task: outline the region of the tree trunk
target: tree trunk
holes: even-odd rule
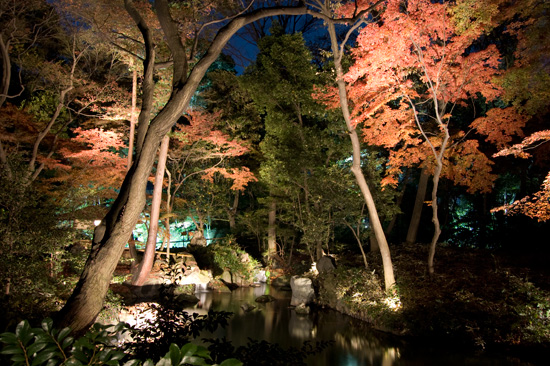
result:
[[[0,54],[2,71],[1,75],[0,86],[0,107],[2,107],[6,100],[8,96],[10,83],[11,83],[11,61],[9,53],[10,41],[5,42],[3,29],[0,33]]]
[[[158,161],[151,207],[150,222],[147,241],[143,257],[137,269],[137,273],[131,282],[135,286],[143,286],[151,271],[154,263],[155,258],[157,238],[160,214],[160,208],[162,201],[162,195],[163,181],[169,144],[169,136],[165,135],[162,141],[159,153]]]
[[[411,244],[416,242],[417,235],[420,222],[424,201],[426,194],[429,177],[426,167],[423,167],[421,171],[420,176],[415,202],[408,230],[406,239],[406,243]]]
[[[276,243],[276,202],[273,198],[270,203],[268,215],[268,254],[267,256],[268,260],[276,257],[277,250]]]
[[[351,224],[344,220],[344,222],[346,225],[352,232],[356,240],[362,255],[363,261],[364,261],[365,269],[368,270],[368,263],[367,259],[360,236],[360,222],[358,222],[358,224],[357,229],[354,229]]]
[[[390,251],[386,239],[373,198],[361,168],[361,154],[360,141],[355,127],[352,122],[349,110],[346,88],[345,82],[343,78],[343,69],[341,63],[342,51],[339,47],[335,30],[335,26],[333,22],[327,22],[334,58],[339,96],[341,108],[352,144],[353,152],[353,161],[351,170],[362,193],[368,210],[369,220],[377,240],[382,258],[383,264],[385,287],[386,291],[390,290],[395,286],[395,281]]]
[[[134,66],[132,81],[132,92],[131,109],[130,122],[129,141],[128,152],[127,167],[129,170],[132,164],[134,148],[135,130],[136,119],[137,99],[137,69],[132,61],[131,65]],[[132,266],[133,270],[138,263],[139,259],[133,235],[132,235],[128,243],[130,254],[133,261]]]
[[[230,230],[232,231],[235,229],[237,212],[239,201],[239,197],[240,191],[235,191],[235,196],[234,198],[232,207],[227,210],[228,214],[229,226],[230,224]]]
[[[440,175],[442,168],[442,162],[438,161],[434,174],[433,180],[432,199],[432,219],[434,226],[434,234],[430,246],[428,258],[428,269],[429,275],[434,275],[434,261],[435,251],[438,240],[441,233],[440,224],[438,216],[437,189]]]

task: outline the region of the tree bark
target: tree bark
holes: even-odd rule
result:
[[[133,286],[140,286],[144,285],[152,269],[155,258],[157,238],[160,214],[160,208],[162,201],[162,195],[163,181],[169,144],[169,136],[165,135],[162,141],[159,154],[151,207],[150,222],[147,241],[143,257],[138,267],[135,277],[132,281]]]
[[[423,207],[424,201],[426,195],[427,187],[429,176],[425,167],[423,167],[421,171],[420,176],[415,202],[406,238],[406,243],[411,244],[416,242],[417,235]]]

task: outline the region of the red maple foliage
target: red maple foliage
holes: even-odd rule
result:
[[[126,171],[126,156],[119,151],[126,146],[122,139],[122,134],[97,128],[85,130],[79,127],[73,130],[76,135],[59,150],[60,159],[49,161],[47,165],[51,169],[56,169],[58,173],[54,180],[65,183],[72,187],[87,186],[94,186],[103,192],[101,196],[112,197],[116,196],[114,189],[119,187]]]
[[[188,120],[189,124],[177,124],[174,134],[175,140],[169,153],[172,160],[178,160],[182,162],[203,161],[210,160],[212,163],[201,171],[202,178],[208,181],[212,182],[215,174],[218,173],[224,177],[233,181],[231,190],[243,190],[249,182],[257,180],[247,167],[225,167],[220,165],[229,158],[241,156],[250,150],[241,142],[235,140],[231,140],[229,136],[214,128],[218,122],[221,113],[209,113],[198,110],[190,110],[188,113]],[[185,169],[185,163],[179,167]]]
[[[546,221],[550,219],[550,171],[543,182],[539,191],[530,196],[525,197],[510,204],[508,204],[492,209],[491,212],[503,211],[507,214],[523,214],[531,218],[535,218],[539,221]],[[512,155],[521,158],[527,158],[532,157],[530,153],[526,151],[537,147],[544,143],[550,141],[550,130],[542,130],[534,133],[526,138],[521,142],[510,147],[503,149],[494,155],[494,157]]]
[[[402,168],[424,164],[433,170],[435,160],[441,155],[443,167],[441,175],[467,187],[470,192],[490,190],[496,177],[491,171],[491,161],[479,149],[479,142],[455,123],[453,115],[457,105],[467,105],[468,100],[482,95],[489,101],[500,97],[503,89],[492,80],[499,74],[499,54],[494,44],[479,50],[472,48],[472,43],[484,32],[481,27],[460,31],[450,13],[448,4],[433,3],[427,0],[412,0],[407,2],[406,9],[401,1],[390,0],[380,18],[364,27],[357,38],[357,46],[351,51],[355,61],[346,76],[353,108],[354,124],[363,126],[363,135],[366,143],[382,146],[390,150],[388,176],[383,180],[385,184],[395,183]],[[513,134],[519,135],[526,120],[511,107],[505,109],[493,108],[484,116],[475,120],[469,127],[487,136],[487,141],[501,147],[510,141]]]

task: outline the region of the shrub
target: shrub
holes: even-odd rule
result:
[[[239,276],[248,281],[252,281],[261,265],[261,264],[240,247],[232,236],[228,236],[216,243],[208,245],[206,248],[193,248],[193,254],[201,268],[208,268],[212,269],[214,275],[220,275],[226,268],[234,275]]]

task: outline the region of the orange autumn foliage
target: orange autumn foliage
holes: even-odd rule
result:
[[[59,151],[61,159],[49,162],[48,167],[57,171],[56,177],[51,180],[63,182],[71,187],[86,187],[93,186],[102,191],[102,197],[116,197],[115,189],[119,187],[124,177],[127,161],[125,155],[119,151],[126,146],[122,139],[122,134],[97,128],[85,130],[79,127],[72,131],[77,135],[66,143]]]
[[[201,172],[202,179],[212,182],[215,174],[220,174],[225,178],[233,181],[231,188],[233,190],[244,190],[247,184],[252,181],[258,181],[246,166],[232,168],[220,166],[224,160],[233,157],[241,156],[250,150],[241,142],[235,140],[231,140],[229,136],[214,128],[218,122],[220,117],[220,112],[210,114],[199,110],[189,110],[187,116],[188,124],[176,124],[176,131],[172,134],[175,138],[170,153],[170,159],[175,160],[186,161],[190,162],[195,161],[212,161],[211,166],[204,168]]]
[[[546,176],[539,191],[530,196],[525,197],[510,204],[508,204],[492,209],[491,212],[503,211],[507,214],[511,215],[516,214],[522,214],[542,222],[550,220],[550,171]],[[542,130],[534,133],[526,138],[520,143],[504,149],[495,154],[494,157],[512,155],[521,158],[528,158],[532,155],[526,151],[537,147],[544,143],[550,141],[550,130]]]
[[[467,187],[469,192],[489,192],[497,176],[491,172],[492,161],[480,151],[477,139],[458,126],[453,116],[456,106],[467,106],[469,100],[481,94],[488,102],[502,96],[503,88],[493,81],[501,72],[499,68],[499,52],[493,44],[483,49],[472,48],[472,44],[485,30],[480,26],[459,30],[451,11],[451,6],[426,0],[410,0],[405,4],[398,0],[389,0],[379,18],[362,28],[357,39],[357,45],[352,51],[354,62],[345,76],[355,125],[361,126],[365,142],[389,149],[388,176],[383,180],[383,184],[394,184],[403,167],[424,165],[434,170],[435,158],[441,154],[443,161],[441,176]],[[481,135],[487,135],[486,140],[500,148],[511,141],[511,135],[520,135],[526,119],[511,107],[506,109],[493,108],[484,116],[475,120],[469,127]],[[323,98],[330,99],[333,93],[329,92]]]

